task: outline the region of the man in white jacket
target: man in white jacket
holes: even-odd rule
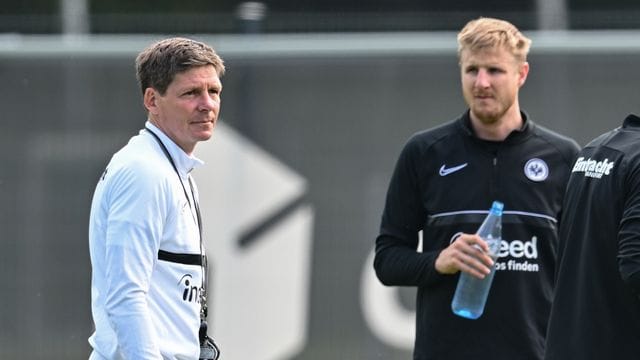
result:
[[[220,79],[224,72],[224,62],[209,45],[185,38],[169,38],[153,44],[139,54],[136,60],[137,75],[148,116],[145,128],[112,157],[96,187],[91,208],[89,231],[89,240],[92,269],[92,308],[95,330],[89,341],[93,349],[90,359],[199,359],[201,339],[200,328],[204,316],[206,261],[202,242],[197,190],[189,174],[193,168],[203,163],[192,154],[196,144],[211,137],[219,114],[222,85]]]

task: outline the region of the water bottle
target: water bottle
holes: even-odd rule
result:
[[[495,272],[495,266],[493,266],[489,274],[484,279],[480,279],[461,271],[454,297],[451,305],[454,313],[459,316],[470,319],[477,319],[482,315]],[[498,256],[501,238],[503,203],[498,201],[494,201],[488,215],[481,225],[476,234],[486,241],[489,247],[489,256],[495,261]]]

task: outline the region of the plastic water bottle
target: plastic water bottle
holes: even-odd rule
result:
[[[459,316],[470,319],[477,319],[482,315],[495,272],[495,266],[493,266],[490,273],[483,279],[477,278],[467,273],[461,272],[454,297],[451,305],[454,313]],[[489,247],[489,256],[495,261],[498,255],[501,239],[503,203],[494,201],[488,215],[483,222],[476,234],[486,241]]]

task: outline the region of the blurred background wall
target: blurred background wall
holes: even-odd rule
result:
[[[152,2],[61,0],[57,1],[4,2],[0,17],[0,98],[3,119],[0,125],[0,270],[0,359],[84,359],[90,352],[87,340],[92,331],[87,223],[93,187],[111,155],[142,127],[145,118],[133,67],[134,55],[149,43],[168,35],[188,35],[213,45],[227,62],[220,129],[198,154],[208,165],[196,175],[204,204],[208,251],[213,260],[212,323],[228,359],[410,359],[414,289],[381,287],[372,275],[370,259],[390,174],[401,147],[412,133],[451,120],[465,110],[459,88],[455,33],[466,21],[479,16],[498,16],[512,21],[534,40],[530,57],[531,73],[521,93],[521,105],[536,122],[575,138],[582,145],[603,131],[619,125],[626,114],[638,111],[640,40],[640,4],[630,0],[466,1],[268,1],[248,4],[231,1]]]

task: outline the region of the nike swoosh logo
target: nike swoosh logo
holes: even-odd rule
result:
[[[442,165],[442,166],[439,170],[439,175],[442,176],[446,176],[462,169],[468,165],[468,163],[465,163],[460,165],[448,168],[446,168],[446,165]]]

